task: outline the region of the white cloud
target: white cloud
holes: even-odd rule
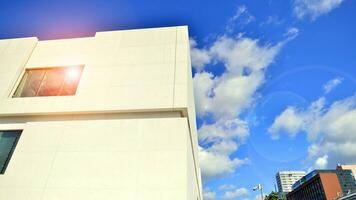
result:
[[[216,121],[211,124],[204,123],[199,130],[199,141],[204,144],[213,142],[213,145],[208,149],[201,149],[200,161],[202,172],[204,178],[210,178],[234,172],[236,168],[247,162],[247,159],[230,158],[231,153],[237,150],[238,145],[242,143],[249,134],[248,124],[238,117],[242,112],[253,104],[256,91],[264,80],[264,70],[274,59],[283,44],[269,45],[262,45],[256,40],[248,38],[233,38],[224,36],[217,39],[207,51],[211,58],[217,62],[221,62],[225,65],[226,70],[220,77],[216,77],[212,74],[203,70],[195,74],[194,81],[195,98],[197,103],[196,107],[197,115],[202,118],[210,114]]]
[[[245,188],[240,188],[232,191],[228,191],[223,194],[222,199],[235,199],[239,197],[248,195],[248,190]]]
[[[315,169],[325,169],[327,168],[328,160],[328,155],[323,155],[325,156],[322,156],[316,159],[314,166]]]
[[[227,71],[219,77],[215,77],[211,74],[204,72],[197,73],[194,79],[195,90],[196,92],[195,97],[198,103],[197,108],[197,114],[201,117],[209,113],[213,114],[214,117],[219,118],[231,118],[238,115],[252,104],[255,92],[264,81],[264,69],[273,62],[275,57],[284,43],[282,42],[275,45],[262,45],[256,40],[248,38],[234,38],[223,36],[218,39],[209,49],[209,53],[215,61],[224,63]]]
[[[219,190],[232,190],[236,188],[236,186],[232,184],[224,184],[219,186]]]
[[[270,25],[280,25],[284,23],[284,20],[279,17],[280,16],[275,15],[272,15],[268,16],[266,20],[260,24],[261,26]]]
[[[297,134],[302,131],[306,131],[314,134],[309,135],[314,137],[315,130],[312,129],[317,128],[311,124],[316,121],[320,116],[322,114],[325,103],[325,98],[322,97],[315,101],[311,103],[307,109],[300,109],[290,106],[280,113],[275,119],[273,123],[269,128],[268,131],[271,135],[272,139],[278,139],[280,134],[286,134],[293,137]]]
[[[329,81],[323,86],[324,92],[325,94],[329,93],[334,89],[340,84],[342,83],[343,79],[338,77],[339,78],[335,78]]]
[[[232,118],[239,115],[239,114],[252,105],[255,95],[256,90],[261,86],[264,80],[264,74],[260,72],[253,73],[248,76],[233,76],[233,72],[225,74],[217,80],[217,83],[213,89],[214,96],[206,96],[207,99],[209,99],[209,105],[206,110],[204,114],[209,113],[213,114],[214,117],[218,119],[221,118]]]
[[[249,159],[230,158],[230,155],[238,149],[238,143],[234,141],[237,139],[241,142],[247,137],[249,132],[246,122],[237,119],[231,120],[219,120],[219,121],[209,125],[205,124],[198,130],[200,142],[203,144],[208,143],[206,144],[213,143],[210,147],[205,149],[201,148],[199,154],[200,166],[202,170],[202,176],[204,180],[207,180],[216,177],[221,176],[227,173],[233,173],[237,167],[239,167],[247,163]]]
[[[219,142],[215,142],[208,150],[209,152],[213,152],[218,154],[227,155],[228,155],[234,152],[238,149],[238,145],[234,141],[230,140],[223,140]]]
[[[247,12],[248,12],[247,7],[244,5],[242,5],[238,7],[236,11],[236,12],[233,17],[230,18],[233,20],[237,20],[238,18],[239,17],[243,14]]]
[[[305,132],[307,135],[311,143],[308,149],[308,160],[314,163],[314,167],[322,167],[327,166],[332,167],[337,163],[352,163],[356,162],[356,114],[356,94],[350,97],[334,102],[328,107],[325,106],[325,99],[321,98],[310,105],[309,108],[304,110],[300,109],[299,110],[295,109],[294,115],[298,117],[302,124],[298,124],[294,130],[286,116],[282,121],[283,113],[287,112],[288,108],[279,115],[269,130],[274,130],[270,133],[275,135],[282,134],[295,135],[297,129],[301,132]],[[278,129],[278,127],[289,127],[282,129]]]
[[[219,120],[213,124],[203,124],[199,130],[198,130],[200,142],[204,143],[213,142],[219,142],[222,140],[227,140],[240,139],[240,141],[243,141],[249,134],[249,130],[248,126],[246,122],[236,118],[237,119],[227,120]]]
[[[196,104],[196,112],[198,117],[203,117],[207,110],[210,110],[211,98],[210,98],[213,94],[213,89],[215,85],[216,80],[213,75],[212,73],[204,72],[199,72],[201,73],[196,73],[193,80],[194,86],[194,93]]]
[[[235,39],[231,37],[226,36],[222,36],[216,41],[210,49],[213,55],[215,55],[216,59],[225,63],[228,70],[237,75],[242,73],[242,71],[245,67],[255,72],[265,68],[272,63],[275,57],[278,53],[280,49],[283,44],[279,43],[275,45],[264,45],[260,44],[258,40],[244,37]]]
[[[205,65],[211,62],[211,56],[210,56],[208,51],[204,49],[200,49],[196,47],[197,45],[196,41],[194,39],[190,38],[190,50],[192,66],[198,71],[201,71]]]
[[[322,15],[328,13],[334,9],[340,6],[340,4],[345,0],[294,0],[293,9],[294,13],[297,18],[302,19],[306,17],[310,17],[313,20]]]
[[[248,10],[246,6],[244,5],[242,5],[238,7],[235,14],[234,13],[233,17],[230,18],[230,20],[236,20],[243,14],[247,12],[248,12]]]
[[[236,26],[237,25],[244,26],[254,21],[255,19],[256,18],[252,15],[250,13],[245,5],[242,5],[238,7],[237,8],[234,15],[229,19],[227,24],[226,27],[226,31],[230,33],[233,32]]]
[[[248,124],[239,117],[242,113],[253,105],[257,95],[256,92],[265,80],[265,72],[267,67],[274,62],[275,58],[284,44],[295,37],[297,33],[292,30],[290,34],[285,35],[286,39],[280,42],[274,44],[262,43],[256,39],[245,37],[241,34],[230,36],[231,32],[227,31],[224,35],[217,38],[209,47],[199,48],[195,40],[191,39],[191,43],[192,51],[191,55],[193,65],[197,71],[194,77],[194,86],[197,116],[201,119],[210,118],[213,122],[206,123],[205,121],[198,131],[200,144],[205,148],[200,148],[200,162],[203,178],[208,179],[226,174],[234,172],[236,168],[249,162],[247,158],[239,159],[231,156],[244,141],[249,134]],[[228,22],[227,29],[232,29],[234,24],[248,23],[255,18],[248,11],[246,6],[240,6],[233,17]],[[218,63],[224,65],[225,70],[221,75],[216,76],[206,70],[206,65]]]
[[[293,137],[301,130],[304,123],[304,119],[302,115],[293,107],[288,107],[287,109],[283,111],[280,115],[276,117],[272,125],[268,130],[269,133],[271,133],[272,139],[278,139],[280,134],[284,132],[288,134]]]
[[[206,200],[215,200],[216,198],[216,193],[210,190],[211,189],[206,189],[206,187],[203,192],[203,199]]]
[[[314,137],[311,137],[314,143],[313,146],[315,148],[309,148],[309,152],[313,152],[310,156],[314,156],[329,155],[329,163],[333,164],[340,163],[352,162],[356,162],[356,122],[356,94],[350,97],[333,103],[325,114],[313,123],[310,125],[312,126],[309,132]]]
[[[290,29],[289,27],[284,35],[290,39],[293,39],[299,35],[299,29],[295,27],[290,27]]]
[[[215,151],[214,147],[206,149],[200,148],[199,153],[199,158],[202,175],[203,179],[206,180],[229,173],[233,173],[237,167],[238,167],[247,163],[248,163],[248,159],[239,159],[237,158],[231,159],[228,154],[225,153],[220,151]],[[237,147],[236,148],[230,149],[229,150],[230,154],[232,152],[230,151],[235,151]]]

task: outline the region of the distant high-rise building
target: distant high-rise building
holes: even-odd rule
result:
[[[279,196],[281,197],[288,193],[288,192],[292,191],[292,185],[306,174],[305,173],[304,171],[281,171],[276,174],[276,180],[278,187]]]

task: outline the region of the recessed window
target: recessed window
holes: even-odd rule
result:
[[[14,97],[26,97],[49,96],[66,96],[75,95],[80,78],[83,70],[83,66],[70,66],[68,67],[58,67],[44,68],[26,69],[25,73],[22,78],[13,96]]]
[[[0,174],[4,174],[5,171],[8,164],[15,149],[16,145],[18,141],[22,131],[18,130],[14,131],[0,131]]]

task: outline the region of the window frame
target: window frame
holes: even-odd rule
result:
[[[55,66],[36,67],[25,67],[18,76],[9,96],[9,98],[16,98],[14,99],[21,98],[25,98],[44,97],[50,97],[69,96],[75,96],[77,92],[85,67],[85,65],[83,64],[76,64],[74,65],[65,65],[59,66],[61,65]],[[78,82],[76,86],[76,90],[74,94],[72,95],[61,95],[43,96],[31,96],[27,97],[15,96],[16,93],[21,84],[23,79],[26,74],[27,71],[34,70],[46,70],[51,69],[66,68],[70,68],[73,67],[80,67],[81,69],[81,73],[79,77]]]
[[[6,171],[13,156],[16,148],[23,132],[24,130],[25,129],[17,128],[0,128],[0,132],[17,132],[18,136],[15,141],[11,148],[10,152],[9,152],[6,160],[2,168],[0,168],[0,176],[5,174]]]

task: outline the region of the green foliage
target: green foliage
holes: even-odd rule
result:
[[[277,192],[272,192],[264,198],[266,199],[264,200],[279,200],[279,197]]]

